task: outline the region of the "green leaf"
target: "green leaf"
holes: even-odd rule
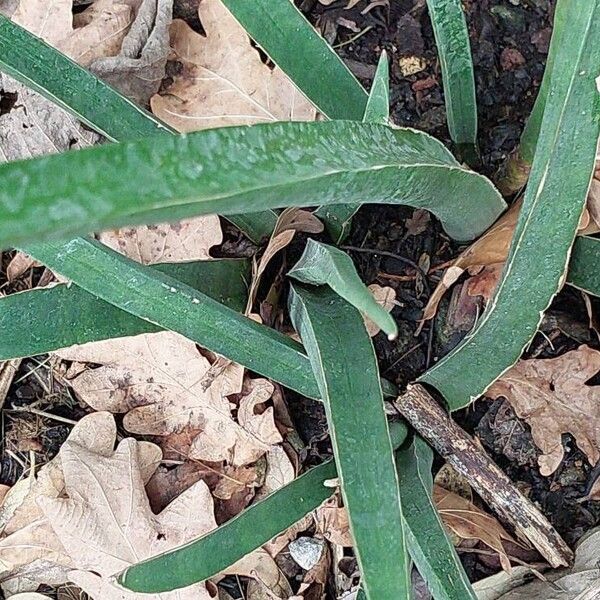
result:
[[[398,331],[397,326],[392,316],[378,303],[360,278],[350,257],[339,249],[308,238],[307,244],[301,257],[292,269],[288,272],[289,276],[294,278],[301,282],[313,285],[327,285],[334,291],[370,319],[392,339],[396,338]]]
[[[399,480],[403,514],[407,525],[407,539],[409,552],[433,596],[437,600],[478,600],[452,543],[448,536],[431,497],[433,483],[432,470],[433,452],[421,438],[415,437],[410,444],[396,452],[396,462]]]
[[[366,123],[375,123],[385,125],[389,123],[389,109],[390,105],[389,94],[389,62],[386,51],[383,50],[380,56],[367,103],[362,120]]]
[[[530,179],[504,271],[494,297],[475,329],[461,345],[426,373],[420,380],[437,388],[444,396],[451,411],[465,407],[516,361],[537,330],[541,318],[563,281],[570,247],[573,243],[586,198],[595,162],[596,148],[600,131],[599,98],[595,80],[600,62],[600,0],[592,0],[585,3],[570,3],[568,7],[569,35],[578,41],[577,47],[564,44],[556,54],[554,72],[558,75],[552,79]]]
[[[291,0],[223,0],[225,5],[248,33],[273,61],[277,64],[305,95],[323,114],[332,119],[360,120],[367,101],[367,95],[364,89],[327,42],[319,35]]]
[[[338,476],[332,460],[312,469],[261,501],[253,505],[214,531],[182,547],[129,567],[118,576],[119,583],[128,589],[141,593],[159,593],[203,581],[219,573],[297,522],[331,496],[333,490],[324,483]],[[406,427],[400,423],[390,424],[390,433],[394,447],[400,446],[406,437]]]
[[[112,141],[134,140],[150,136],[169,135],[177,132],[151,114],[144,110],[71,60],[38,38],[0,14],[0,69],[63,108]],[[257,242],[271,234],[278,216],[270,210],[259,214],[239,216],[232,215],[228,218],[253,240]]]
[[[291,319],[305,344],[325,407],[344,503],[348,511],[350,527],[355,544],[355,550],[362,575],[362,587],[370,600],[409,598],[411,589],[398,484],[378,373],[376,356],[361,315],[354,307],[325,287],[310,290],[292,286],[290,302]]]
[[[600,239],[585,237],[578,237],[574,245],[569,267],[568,277],[567,280],[569,284],[586,292],[592,295],[600,297]]]
[[[367,104],[362,121],[366,123],[388,124],[389,120],[389,66],[387,54],[384,50],[380,57]],[[324,223],[328,232],[336,244],[340,244],[349,232],[352,218],[361,206],[356,204],[340,204],[336,205],[322,206],[314,212]]]
[[[281,123],[207,130],[183,136],[170,136],[96,147],[84,150],[0,165],[0,248],[119,226],[176,220],[201,214],[232,214],[288,206],[374,201],[428,208],[441,219],[449,235],[459,239],[472,239],[486,229],[505,208],[504,201],[489,180],[460,166],[442,144],[427,135],[411,130],[351,122],[333,121],[308,123]]]
[[[318,397],[319,393],[306,356],[301,345],[284,335],[241,315],[200,292],[153,268],[143,266],[109,249],[96,241],[78,238],[64,244],[42,243],[28,246],[27,252],[56,272],[62,274],[84,290],[141,319],[165,329],[177,332],[210,350],[224,356],[309,397]]]
[[[77,344],[159,331],[160,327],[122,310],[98,298],[75,285],[58,285],[52,287],[13,294],[0,298],[0,329],[4,333],[0,339],[0,360],[4,360],[44,353]],[[246,282],[250,271],[248,260],[221,259],[188,263],[156,264],[152,268],[164,273],[238,312],[244,311],[247,294]]]
[[[477,140],[477,111],[473,65],[468,31],[461,0],[426,0],[433,28],[441,67],[448,125],[452,140],[459,146],[471,146],[474,150]]]

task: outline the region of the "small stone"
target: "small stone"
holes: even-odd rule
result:
[[[501,66],[504,71],[508,71],[513,70],[525,64],[525,59],[521,53],[517,49],[513,48],[504,48],[501,54],[500,58],[500,62]]]
[[[325,544],[323,540],[310,537],[302,536],[289,543],[289,550],[290,554],[294,560],[299,566],[308,571],[316,565],[320,559],[323,553]]]
[[[407,77],[414,74],[418,73],[422,71],[426,68],[427,64],[425,59],[420,57],[414,56],[408,56],[399,58],[398,62],[402,76]]]

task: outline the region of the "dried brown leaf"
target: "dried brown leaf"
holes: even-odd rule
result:
[[[178,223],[124,228],[101,233],[98,237],[101,242],[119,252],[143,264],[151,264],[210,259],[210,248],[222,243],[223,237],[219,219],[215,214],[182,221]]]
[[[410,218],[406,219],[405,224],[407,235],[417,236],[423,233],[427,228],[431,220],[430,213],[424,209],[416,209]]]
[[[182,20],[175,20],[171,27],[171,43],[175,56],[182,64],[181,73],[175,77],[172,85],[161,95],[154,96],[151,101],[152,110],[160,118],[182,132],[229,125],[246,125],[260,122],[294,120],[314,120],[316,112],[313,107],[279,68],[271,68],[263,63],[257,50],[252,46],[247,34],[219,0],[203,0],[199,7],[199,16],[207,35],[204,37],[196,33]]]
[[[597,417],[600,401],[600,387],[587,385],[587,381],[600,370],[600,352],[585,345],[552,359],[521,360],[507,372],[486,391],[486,396],[494,399],[502,396],[508,399],[518,416],[530,425],[534,442],[543,451],[538,460],[541,473],[547,476],[554,472],[559,465],[564,455],[561,437],[563,433],[569,433],[575,437],[578,446],[587,456],[591,464],[595,465],[600,457],[600,428]]]
[[[109,578],[130,565],[178,546],[215,528],[211,494],[205,483],[200,481],[181,494],[158,515],[153,514],[144,488],[137,442],[127,437],[110,456],[103,456],[76,444],[65,444],[60,451],[67,498],[40,498],[38,502],[76,569],[69,573],[69,579],[96,600],[127,600],[141,597],[134,593],[126,593],[112,585]],[[211,597],[203,584],[197,584],[179,591],[156,595],[157,598],[207,600]]]
[[[445,525],[462,540],[476,540],[482,542],[497,553],[504,570],[511,571],[510,562],[503,545],[503,541],[515,541],[496,519],[476,506],[470,501],[437,485],[434,485],[433,498],[438,511]]]
[[[226,461],[235,466],[252,463],[269,450],[271,444],[280,442],[281,438],[274,424],[272,407],[259,414],[255,412],[256,406],[268,400],[273,391],[273,385],[262,379],[251,381],[249,394],[240,401],[237,424],[233,418],[228,396],[239,393],[242,389],[243,367],[232,363],[206,390],[202,384],[203,377],[211,367],[210,363],[197,349],[194,343],[179,335],[169,332],[157,333],[92,343],[63,350],[57,353],[62,359],[99,364],[98,368],[87,370],[69,382],[79,397],[96,410],[105,410],[116,413],[126,413],[123,422],[126,429],[132,433],[165,436],[189,429],[200,431],[191,444],[190,457],[214,462]]]
[[[324,502],[315,512],[315,516],[317,532],[332,543],[340,546],[351,547],[353,542],[349,526],[348,514],[345,508],[340,505],[339,497],[336,495]]]

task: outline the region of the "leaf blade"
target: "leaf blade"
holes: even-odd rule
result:
[[[0,246],[23,245],[31,241],[126,225],[177,220],[199,214],[253,212],[285,205],[304,206],[371,200],[387,203],[403,203],[430,209],[441,218],[450,236],[463,239],[479,235],[501,213],[505,205],[499,194],[488,180],[460,166],[440,143],[421,133],[375,125],[336,121],[308,123],[280,123],[202,131],[184,136],[165,136],[0,165],[0,176],[4,182],[0,195]]]
[[[427,3],[436,41],[441,66],[448,125],[452,140],[459,146],[465,145],[475,147],[477,140],[477,109],[473,65],[468,31],[461,0],[427,0]]]
[[[0,342],[0,361],[10,357],[22,357],[45,353],[78,344],[160,331],[160,327],[136,317],[100,299],[75,285],[58,285],[48,288],[36,289],[0,298],[0,328],[4,333]],[[249,272],[248,261],[223,259],[219,260],[154,265],[153,269],[161,271],[239,312],[243,310],[247,293],[245,281]],[[38,322],[34,329],[30,324],[41,314],[47,315],[45,319]]]
[[[318,390],[302,347],[288,337],[249,319],[175,279],[154,269],[140,265],[92,240],[77,238],[65,244],[42,243],[28,247],[27,252],[55,271],[64,275],[81,288],[121,309],[162,328],[177,332],[205,347],[308,396],[318,397]]]
[[[291,317],[306,347],[325,406],[337,468],[362,577],[362,586],[368,598],[410,598],[409,562],[405,544],[400,495],[377,370],[377,363],[372,344],[359,312],[329,289],[323,287],[316,290],[302,289],[293,285],[290,302]],[[353,409],[348,411],[348,402]]]
[[[92,128],[112,141],[119,142],[153,136],[164,136],[177,133],[153,115],[140,107],[51,46],[0,14],[0,69],[69,112]],[[230,215],[230,220],[256,242],[270,235],[278,217],[271,210],[255,215]]]
[[[431,497],[433,482],[431,467],[433,459],[433,452],[421,438],[415,437],[409,445],[399,449],[395,454],[403,508],[403,513],[407,526],[407,540],[409,551],[421,575],[427,583],[429,589],[437,600],[478,600],[452,543],[448,537]]]

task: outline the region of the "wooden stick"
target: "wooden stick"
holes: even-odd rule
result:
[[[534,546],[553,568],[569,565],[573,558],[573,553],[562,538],[545,517],[513,484],[477,443],[452,420],[422,385],[413,385],[401,396],[394,401],[394,405],[426,441],[450,464],[469,481],[470,485],[485,502],[504,520],[512,525],[517,533],[531,542]]]

